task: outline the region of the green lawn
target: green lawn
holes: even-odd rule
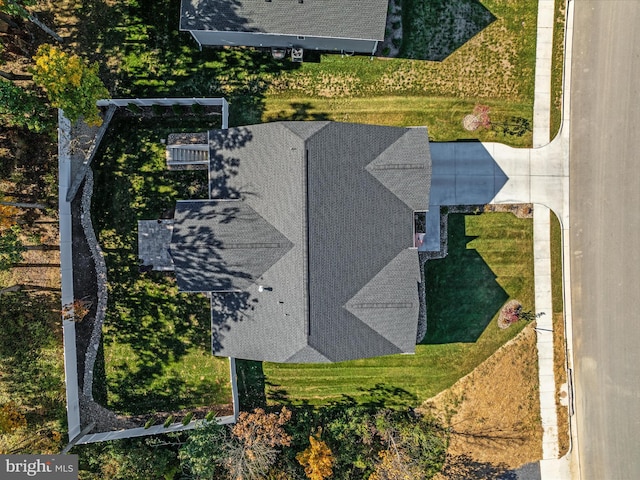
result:
[[[326,119],[393,125],[428,125],[434,139],[442,141],[473,138],[489,141],[495,140],[515,146],[530,146],[533,137],[530,130],[519,136],[502,134],[500,125],[511,121],[515,118],[532,122],[535,60],[537,5],[535,0],[516,1],[510,0],[485,0],[482,4],[496,18],[488,26],[453,52],[443,61],[430,61],[323,55],[320,63],[306,62],[298,69],[267,75],[267,87],[264,103],[263,120],[286,119]],[[494,126],[492,131],[467,132],[462,125],[463,116],[471,113],[477,104],[485,104],[491,107],[490,116]]]
[[[445,259],[428,261],[426,271],[428,318],[429,330],[423,344],[417,346],[415,355],[399,355],[331,364],[285,364],[263,363],[267,396],[271,403],[285,402],[321,404],[351,396],[360,403],[371,402],[392,405],[415,405],[447,388],[472,370],[524,327],[524,321],[500,331],[495,321],[500,308],[507,299],[514,298],[522,302],[525,311],[532,311],[534,295],[532,249],[532,220],[519,219],[509,213],[486,213],[478,215],[449,215],[449,254]]]
[[[537,0],[483,0],[481,8],[468,0],[455,0],[455,10],[467,20],[475,20],[478,8],[496,19],[457,48],[448,47],[452,52],[442,61],[430,61],[325,55],[319,63],[292,64],[289,60],[274,61],[269,54],[246,49],[205,49],[201,52],[187,33],[178,32],[176,19],[165,12],[179,12],[179,0],[129,0],[125,2],[84,2],[76,4],[70,9],[81,18],[90,18],[92,22],[81,22],[73,38],[79,50],[100,63],[102,75],[113,96],[225,96],[230,100],[231,125],[249,124],[276,118],[291,118],[288,114],[295,113],[290,103],[312,103],[315,117],[399,125],[427,125],[433,132],[433,139],[446,140],[477,138],[487,141],[495,140],[515,146],[529,146],[533,138],[530,130],[521,135],[499,133],[500,125],[517,118],[532,123],[533,105]],[[461,121],[478,104],[489,104],[495,131],[466,132]],[[420,13],[411,13],[413,32],[429,36],[434,15],[420,7],[434,3],[415,0],[406,8]],[[454,16],[442,21],[450,27],[438,33],[448,32],[458,19]],[[422,43],[420,35],[410,39],[414,46]],[[438,0],[442,7],[452,4]]]
[[[552,212],[550,212],[550,233],[551,255],[552,294],[552,302],[554,314],[564,312],[563,298],[562,253],[562,232],[560,223],[557,216]]]
[[[65,383],[59,295],[19,291],[0,295],[0,383],[0,452],[4,454],[12,453],[31,454],[58,453],[62,447],[61,440],[66,436]]]
[[[97,385],[98,396],[117,412],[135,414],[230,403],[230,391],[228,359],[212,357],[210,349],[210,317],[208,300],[204,295],[178,293],[174,275],[155,272],[139,274],[137,259],[137,220],[157,218],[175,205],[176,199],[207,198],[206,171],[168,172],[165,168],[164,147],[159,141],[169,133],[183,131],[201,131],[218,126],[218,117],[166,117],[159,119],[120,118],[116,116],[94,164],[96,174],[92,210],[94,225],[106,258],[108,272],[109,302],[103,330],[103,353],[106,388],[102,390]]]
[[[523,117],[529,114],[530,104],[496,100],[488,101],[477,99],[464,99],[408,95],[406,96],[381,96],[326,99],[303,97],[287,97],[281,96],[270,98],[266,102],[263,120],[267,121],[284,120],[328,120],[394,126],[428,126],[429,136],[432,141],[448,141],[452,139],[451,126],[455,124],[479,103],[489,105],[493,111],[501,111],[506,119],[512,117]],[[461,125],[455,136],[456,139],[477,139],[507,143],[513,146],[527,146],[531,139],[528,133],[520,137],[507,135],[496,129],[471,132],[464,130]]]

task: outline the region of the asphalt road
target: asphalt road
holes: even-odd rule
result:
[[[583,480],[640,480],[640,0],[621,1],[611,0],[589,1],[575,0],[575,14],[572,69],[570,169],[571,187],[570,208],[571,224],[572,300],[574,327],[576,410],[579,454]]]

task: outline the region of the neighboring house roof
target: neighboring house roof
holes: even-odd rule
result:
[[[388,0],[304,0],[300,2],[295,0],[181,0],[180,30],[203,30],[264,33],[290,35],[359,39],[384,40]]]
[[[211,180],[212,200],[178,202],[171,248],[181,291],[212,291],[212,313],[214,352],[218,355],[278,362],[307,362],[338,361],[414,351],[419,313],[420,268],[417,250],[413,248],[413,211],[428,209],[431,168],[427,130],[327,122],[279,122],[210,132]]]

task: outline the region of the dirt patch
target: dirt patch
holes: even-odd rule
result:
[[[422,410],[435,414],[450,428],[451,434],[446,471],[459,468],[458,461],[464,460],[465,465],[473,464],[482,465],[488,468],[517,468],[527,463],[540,460],[542,456],[542,432],[540,414],[535,323],[532,323],[471,373],[460,380],[449,389],[423,403]],[[450,477],[440,475],[439,480]]]

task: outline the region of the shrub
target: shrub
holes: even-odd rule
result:
[[[141,109],[137,104],[133,103],[128,103],[127,108],[129,111],[135,114],[137,114],[141,112]]]
[[[173,423],[174,417],[173,415],[170,415],[165,421],[163,425],[164,428],[167,428]]]
[[[208,412],[204,419],[208,422],[211,422],[215,420],[216,415],[217,414],[214,411]]]
[[[193,412],[190,412],[184,417],[182,421],[182,425],[185,426],[189,424],[193,417]]]
[[[157,104],[153,104],[151,107],[153,115],[160,116],[164,114],[165,110],[163,106]]]
[[[498,326],[502,329],[506,329],[514,323],[518,322],[521,318],[522,310],[522,306],[520,302],[516,300],[509,300],[502,308],[498,320]]]
[[[194,114],[199,115],[203,115],[205,111],[205,110],[204,106],[200,104],[195,103],[191,105],[191,109]]]

